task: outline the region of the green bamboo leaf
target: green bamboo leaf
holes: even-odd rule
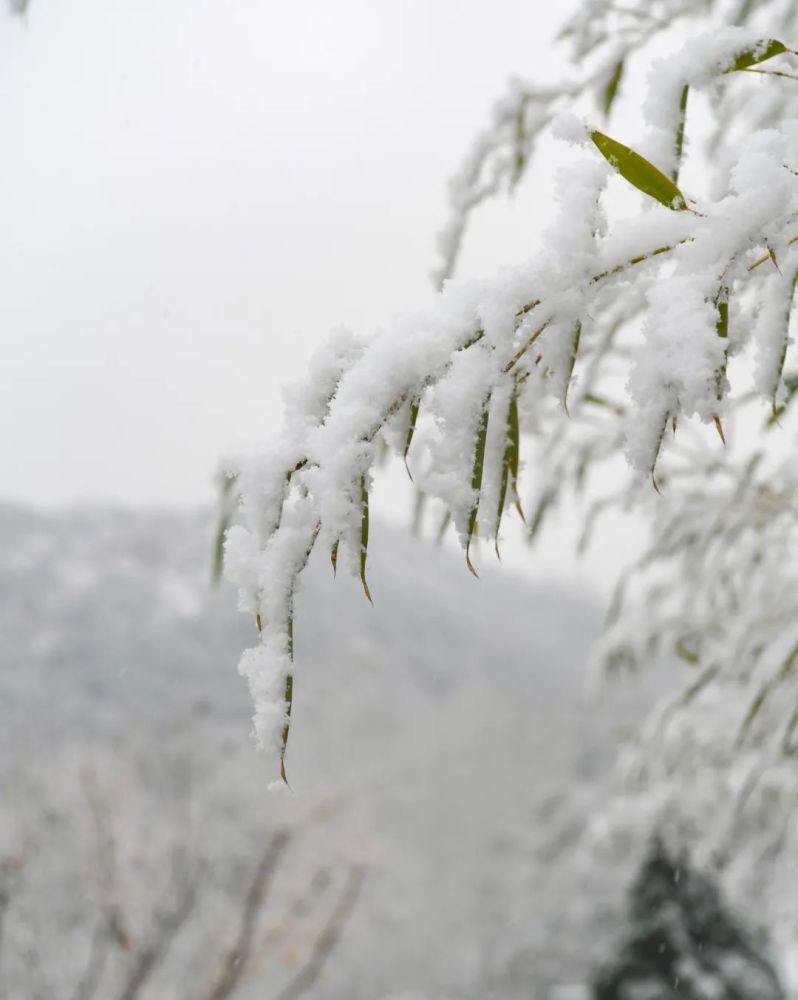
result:
[[[447,530],[451,522],[451,511],[446,510],[439,526],[438,531],[436,534],[436,544],[441,545]]]
[[[293,670],[292,666],[294,655],[294,595],[297,578],[307,564],[319,533],[321,524],[317,521],[310,535],[306,550],[300,564],[296,567],[290,589],[286,622],[286,641],[289,664],[284,690],[285,722],[281,737],[280,762],[280,775],[283,781],[288,785],[285,767],[285,757],[290,729],[293,698]],[[260,631],[260,620],[258,615],[258,627]]]
[[[507,447],[502,462],[499,495],[496,514],[494,548],[498,559],[501,559],[499,545],[499,533],[506,500],[508,481],[509,464],[507,458]]]
[[[528,534],[528,538],[531,542],[538,533],[548,509],[552,506],[557,495],[552,487],[544,491],[539,498],[537,503],[533,510],[527,529]]]
[[[499,541],[499,534],[506,501],[511,466],[513,459],[513,443],[511,431],[511,416],[516,388],[514,385],[509,403],[506,421],[505,440],[505,445],[502,458],[499,492],[496,514],[494,534],[496,555],[500,560]]]
[[[224,561],[224,546],[225,536],[231,522],[235,504],[233,493],[238,477],[237,476],[225,476],[220,485],[219,505],[220,513],[214,540],[213,555],[211,574],[211,585],[217,585],[221,581]]]
[[[581,337],[582,325],[581,320],[577,320],[574,325],[567,365],[565,384],[563,395],[563,403],[566,413],[568,412],[567,397],[578,352]]]
[[[526,159],[524,145],[525,140],[524,119],[524,106],[520,105],[515,117],[515,139],[514,162],[512,185],[517,184],[523,174],[526,164]]]
[[[794,708],[783,734],[781,742],[782,753],[786,755],[793,753],[795,748],[792,745],[792,737],[798,725],[798,707]]]
[[[733,62],[724,71],[725,73],[745,70],[751,66],[767,61],[777,55],[792,51],[780,41],[773,39],[764,39],[737,55]]]
[[[477,520],[484,466],[484,459],[487,434],[490,393],[484,399],[477,427],[476,439],[471,484],[474,498],[469,512],[466,549],[466,561],[469,569],[475,577],[478,576],[470,558],[470,548],[472,540],[476,532]]]
[[[754,0],[742,0],[741,5],[737,12],[736,16],[733,17],[730,23],[737,25],[743,25],[748,19],[752,11],[754,4]]]
[[[369,533],[369,497],[366,476],[361,476],[360,487],[361,511],[360,561],[360,577],[365,594],[369,602],[373,604],[366,578],[366,568]]]
[[[653,486],[657,493],[661,492],[657,483],[655,476],[656,467],[668,424],[674,415],[669,410],[665,410],[661,426],[652,454],[649,470]]]
[[[422,527],[424,518],[424,511],[426,506],[427,498],[426,494],[420,489],[416,489],[415,493],[413,513],[411,531],[414,537],[421,538]]]
[[[510,447],[509,472],[509,483],[513,498],[514,505],[521,519],[525,524],[526,518],[521,504],[518,486],[520,451],[520,431],[517,388],[511,397],[508,418],[508,436]]]
[[[718,291],[715,299],[716,313],[716,330],[718,337],[728,342],[729,308],[728,300],[729,288],[723,284]],[[725,391],[726,383],[726,374],[728,355],[728,343],[726,343],[723,360],[715,374],[716,399],[722,401]]]
[[[798,268],[793,275],[787,300],[782,335],[782,345],[776,367],[771,377],[771,408],[772,416],[776,417],[778,408],[776,400],[787,355],[789,340],[789,327],[793,301],[798,283]]]
[[[675,654],[681,659],[692,666],[698,664],[700,659],[698,652],[692,646],[686,639],[679,639],[675,645]]]
[[[679,174],[683,151],[686,116],[687,103],[689,92],[689,86],[685,84],[681,91],[679,107],[679,113],[674,145],[675,161],[675,165],[672,174],[672,179],[674,184],[678,184]]]
[[[771,427],[777,424],[779,418],[794,400],[798,394],[798,379],[794,376],[787,375],[785,379],[786,395],[783,404],[777,408],[775,412],[771,412],[766,422],[766,427]]]
[[[417,397],[410,402],[409,415],[409,419],[403,455],[404,465],[412,482],[412,475],[409,469],[407,459],[413,438],[419,411],[420,401]]]
[[[293,697],[293,674],[290,670],[286,677],[284,692],[284,699],[286,718],[281,737],[280,758],[280,776],[284,783],[288,785],[285,764],[285,757],[290,729]],[[293,615],[290,614],[287,622],[288,650],[289,661],[293,662]]]
[[[337,575],[337,566],[339,547],[339,540],[336,539],[332,546],[330,555],[334,576],[335,578]]]
[[[674,182],[651,163],[635,151],[598,131],[592,131],[591,137],[595,145],[615,170],[637,189],[651,197],[670,209],[679,211],[688,209],[685,198]]]
[[[737,738],[737,748],[743,745],[753,724],[760,712],[771,690],[771,684],[766,683],[760,689],[749,706],[745,717],[740,727]]]
[[[620,84],[624,70],[624,60],[620,59],[615,65],[602,93],[601,105],[605,118],[608,118],[618,93]]]

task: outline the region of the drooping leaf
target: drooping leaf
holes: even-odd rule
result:
[[[408,426],[403,453],[404,465],[412,482],[412,475],[410,472],[407,460],[408,455],[412,442],[415,430],[420,405],[420,401],[417,397],[410,402]]]
[[[657,493],[661,493],[655,477],[656,467],[664,439],[667,427],[673,415],[670,410],[665,410],[661,423],[661,427],[659,431],[653,448],[649,466],[649,471],[653,486]]]
[[[766,422],[766,427],[771,427],[775,425],[785,410],[794,400],[798,394],[798,380],[794,375],[784,377],[786,392],[782,405],[778,406],[775,411],[770,414]]]
[[[517,391],[511,395],[508,417],[508,442],[510,447],[509,460],[509,484],[512,494],[514,504],[522,522],[526,521],[520,498],[518,487],[520,452],[520,432]]]
[[[369,533],[369,497],[366,476],[361,476],[360,487],[361,516],[360,551],[359,563],[360,567],[360,577],[365,594],[369,602],[373,603],[366,577],[366,568]]]
[[[306,550],[300,564],[296,567],[289,597],[288,610],[286,620],[286,640],[289,668],[286,678],[284,690],[285,722],[281,736],[280,761],[280,777],[288,785],[285,767],[285,757],[290,729],[293,697],[293,671],[292,667],[294,656],[294,592],[297,578],[307,564],[319,533],[321,526],[320,522],[316,522],[310,536]]]
[[[725,392],[726,384],[726,373],[728,353],[729,306],[728,302],[729,288],[722,284],[715,298],[716,314],[716,332],[718,337],[726,341],[722,363],[715,372],[715,381],[716,397],[718,401],[722,400]]]
[[[440,545],[445,537],[445,534],[451,522],[451,511],[446,510],[440,524],[436,537],[436,544]]]
[[[732,63],[724,72],[730,72],[741,71],[766,61],[777,55],[792,51],[780,41],[773,39],[766,39],[759,42],[738,54]]]
[[[494,532],[496,556],[500,559],[499,544],[499,533],[505,506],[511,466],[513,459],[513,443],[511,431],[511,413],[516,389],[514,385],[508,406],[505,433],[505,442],[500,473],[500,481]]]
[[[700,660],[700,656],[692,644],[686,638],[678,639],[675,645],[675,653],[681,659],[692,666],[698,664]]]
[[[499,545],[499,533],[506,500],[509,468],[507,457],[507,449],[506,447],[502,463],[500,480],[499,495],[498,499],[494,535],[494,546],[497,558],[501,559]]]
[[[237,482],[237,476],[226,475],[221,483],[219,501],[220,513],[214,540],[213,557],[211,573],[211,584],[216,585],[221,581],[224,561],[224,546],[225,536],[231,522],[234,508],[234,488]]]
[[[473,499],[468,519],[466,551],[466,561],[469,569],[474,576],[478,576],[470,558],[470,546],[476,531],[477,519],[484,467],[485,448],[487,435],[490,394],[488,394],[483,402],[477,426],[476,440],[472,472],[471,486],[473,493]]]
[[[529,541],[533,541],[539,531],[547,511],[552,505],[557,496],[553,488],[549,488],[542,492],[532,512],[531,518],[528,523],[527,534]]]
[[[521,103],[515,116],[515,140],[514,159],[512,183],[514,186],[522,177],[526,164],[525,141],[524,112],[524,107]]]
[[[615,65],[603,90],[601,98],[601,105],[605,118],[608,118],[618,93],[620,84],[624,70],[624,60],[620,59]]]
[[[285,758],[290,728],[293,697],[293,675],[291,669],[286,677],[284,692],[284,701],[286,718],[281,736],[280,759],[280,776],[284,783],[288,785],[285,764]],[[293,615],[290,614],[287,621],[287,639],[289,660],[293,663]]]
[[[675,165],[672,173],[672,179],[674,184],[678,184],[679,174],[682,158],[684,141],[687,103],[689,92],[689,86],[685,84],[682,89],[680,96],[679,111],[677,126],[674,144]]]
[[[670,209],[679,211],[688,209],[685,198],[675,183],[655,166],[635,151],[598,131],[593,131],[590,136],[597,148],[618,173],[637,189],[651,197]]]
[[[339,547],[339,541],[340,540],[336,539],[332,546],[330,555],[334,576],[335,578],[337,575],[337,566]]]
[[[415,493],[414,504],[411,530],[414,537],[420,538],[424,516],[424,511],[426,506],[427,496],[422,490],[416,488]]]
[[[771,386],[771,412],[774,417],[777,412],[777,397],[789,345],[789,330],[792,305],[798,283],[798,267],[793,274],[786,303],[785,315],[783,319],[781,348],[776,364],[770,378]]]
[[[743,745],[770,692],[770,684],[765,684],[759,690],[750,704],[739,730],[737,737],[737,746],[739,747]]]
[[[574,325],[572,333],[571,343],[569,353],[563,395],[563,406],[568,413],[567,397],[578,352],[581,337],[582,327],[581,320],[577,320]]]

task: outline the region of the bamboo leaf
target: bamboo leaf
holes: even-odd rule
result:
[[[698,653],[688,641],[684,639],[679,639],[675,645],[675,652],[677,656],[685,662],[691,665],[695,665],[699,663],[700,658]]]
[[[653,486],[657,493],[661,492],[657,483],[655,476],[656,467],[668,424],[672,416],[670,411],[666,410],[662,419],[661,427],[658,434],[652,453],[649,470]]]
[[[565,384],[563,395],[563,403],[566,413],[568,413],[567,397],[578,352],[580,342],[582,327],[581,320],[577,320],[574,325],[572,336],[571,345],[567,365]]]
[[[420,405],[420,401],[417,397],[410,402],[409,415],[409,419],[403,455],[404,465],[412,482],[413,478],[408,465],[407,459],[413,438],[417,420]]]
[[[524,145],[525,140],[524,117],[524,108],[522,103],[519,107],[515,117],[515,139],[514,162],[512,184],[516,185],[522,176],[526,165],[526,159]]]
[[[281,737],[280,758],[280,776],[284,783],[288,784],[285,766],[285,757],[290,729],[293,697],[293,675],[291,669],[286,677],[284,692],[284,699],[286,718]],[[293,615],[290,614],[287,622],[288,652],[289,660],[293,663]]]
[[[436,544],[441,545],[447,530],[451,522],[451,511],[446,510],[440,524],[436,537]]]
[[[679,114],[674,144],[675,164],[672,174],[672,179],[674,184],[678,184],[679,174],[683,151],[686,117],[687,102],[689,93],[689,87],[686,83],[682,89],[680,97],[679,110]]]
[[[300,564],[295,569],[288,600],[288,608],[286,620],[286,642],[289,667],[286,677],[284,691],[285,721],[281,737],[280,760],[280,777],[288,785],[286,774],[285,758],[291,722],[293,695],[294,622],[294,595],[297,578],[307,564],[319,533],[321,524],[317,521],[311,533],[306,550]],[[260,630],[260,619],[258,625]]]
[[[688,209],[683,195],[672,179],[663,174],[659,169],[635,151],[600,132],[592,131],[591,137],[595,145],[615,170],[637,189],[651,197],[670,209],[679,211]]]
[[[615,65],[607,82],[603,90],[601,102],[602,108],[605,118],[608,118],[618,93],[620,84],[624,70],[624,60],[620,59]]]
[[[487,434],[490,394],[488,394],[483,401],[477,428],[471,485],[473,493],[473,499],[468,520],[466,551],[466,560],[468,568],[474,576],[478,576],[470,558],[470,548],[472,540],[476,532],[477,520],[484,466],[484,459]]]
[[[541,526],[546,513],[557,497],[553,488],[548,488],[541,494],[535,507],[528,525],[528,539],[531,541],[535,538]]]
[[[233,491],[239,477],[226,475],[221,483],[219,501],[220,511],[218,524],[214,540],[213,557],[211,573],[211,585],[217,585],[220,581],[222,576],[224,561],[224,544],[226,532],[231,523],[234,505]]]
[[[366,568],[369,533],[369,499],[366,476],[361,477],[360,486],[361,514],[360,557],[360,577],[366,597],[373,604],[366,577]]]
[[[724,72],[728,73],[743,70],[766,61],[777,55],[792,51],[780,41],[773,39],[765,39],[737,55],[733,62]]]
[[[715,298],[716,314],[716,330],[717,336],[726,342],[723,359],[715,374],[715,381],[716,397],[718,401],[722,400],[725,393],[726,383],[726,373],[728,354],[729,306],[728,302],[729,290],[727,286],[721,285]]]
[[[499,492],[494,529],[496,555],[500,560],[499,541],[499,533],[506,500],[511,466],[513,459],[513,443],[511,429],[511,415],[516,389],[514,385],[508,406],[505,434],[505,445],[502,458]]]
[[[337,566],[339,547],[339,541],[337,538],[332,547],[330,557],[334,575],[335,578],[337,575]]]
[[[518,484],[520,453],[520,431],[517,390],[511,397],[508,416],[508,437],[510,445],[509,474],[509,482],[514,504],[522,522],[526,523],[526,520],[519,496]]]
[[[759,690],[755,696],[748,709],[739,730],[736,743],[738,748],[743,745],[753,724],[760,712],[771,690],[771,684],[765,684]]]
[[[781,350],[774,370],[771,376],[771,411],[774,418],[778,412],[777,401],[778,390],[781,381],[789,343],[789,330],[792,305],[798,283],[798,267],[793,274],[787,299],[783,326]]]

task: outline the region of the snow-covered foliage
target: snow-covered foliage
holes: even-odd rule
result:
[[[442,239],[441,292],[427,313],[410,314],[365,343],[339,331],[313,361],[305,384],[289,390],[286,427],[274,451],[230,469],[242,521],[226,537],[226,570],[260,629],[260,641],[241,661],[256,703],[255,729],[260,745],[284,760],[293,695],[293,594],[312,547],[320,546],[360,575],[367,596],[369,501],[377,454],[386,445],[405,461],[417,487],[446,505],[471,569],[473,538],[498,540],[506,506],[517,505],[522,464],[533,495],[526,511],[529,533],[539,531],[548,507],[594,480],[591,471],[623,454],[629,470],[610,490],[588,489],[585,537],[603,509],[634,505],[651,517],[651,544],[618,587],[597,661],[603,669],[664,659],[689,671],[685,693],[652,718],[629,763],[626,790],[648,804],[638,815],[652,822],[679,801],[685,823],[720,857],[739,836],[759,837],[762,851],[778,851],[790,840],[789,803],[795,800],[798,735],[798,602],[795,576],[796,480],[789,457],[796,379],[790,375],[790,323],[798,263],[798,4],[791,0],[613,2],[588,0],[562,33],[573,55],[571,74],[560,86],[513,83],[452,184],[452,216]],[[571,152],[558,184],[558,217],[547,233],[529,233],[538,252],[518,267],[475,282],[450,277],[471,209],[529,173],[537,137],[547,128]],[[620,98],[640,108],[644,124],[639,134],[618,134],[611,118]],[[648,74],[642,93],[624,87],[643,68]]]

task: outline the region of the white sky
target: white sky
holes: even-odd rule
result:
[[[445,183],[511,72],[541,77],[558,71],[549,42],[565,8],[517,0],[393,0],[304,0],[300,3],[236,0],[33,0],[24,22],[0,13],[0,334],[4,351],[0,383],[0,496],[48,505],[90,500],[174,505],[212,499],[211,476],[220,454],[272,436],[280,426],[281,384],[298,375],[310,350],[338,322],[368,331],[428,297],[435,233],[444,218]],[[480,269],[527,254],[517,216],[504,207],[485,221],[468,265]]]
[[[300,3],[241,0],[33,0],[24,21],[0,12],[0,467],[0,497],[50,507],[83,502],[173,506],[213,502],[212,477],[220,456],[259,445],[280,431],[283,385],[299,376],[309,353],[336,323],[368,332],[430,297],[436,233],[445,217],[445,184],[512,73],[543,80],[563,74],[551,39],[575,0],[552,6],[526,0],[304,0]],[[544,143],[535,182],[513,202],[503,201],[477,215],[460,272],[481,274],[532,255],[549,211],[555,155]],[[540,576],[556,575],[603,586],[608,566],[635,549],[639,535],[625,522],[607,533],[586,562],[572,556],[573,514],[564,513],[532,557],[509,534],[504,561]],[[407,487],[393,475],[375,497],[375,515],[409,517]]]

